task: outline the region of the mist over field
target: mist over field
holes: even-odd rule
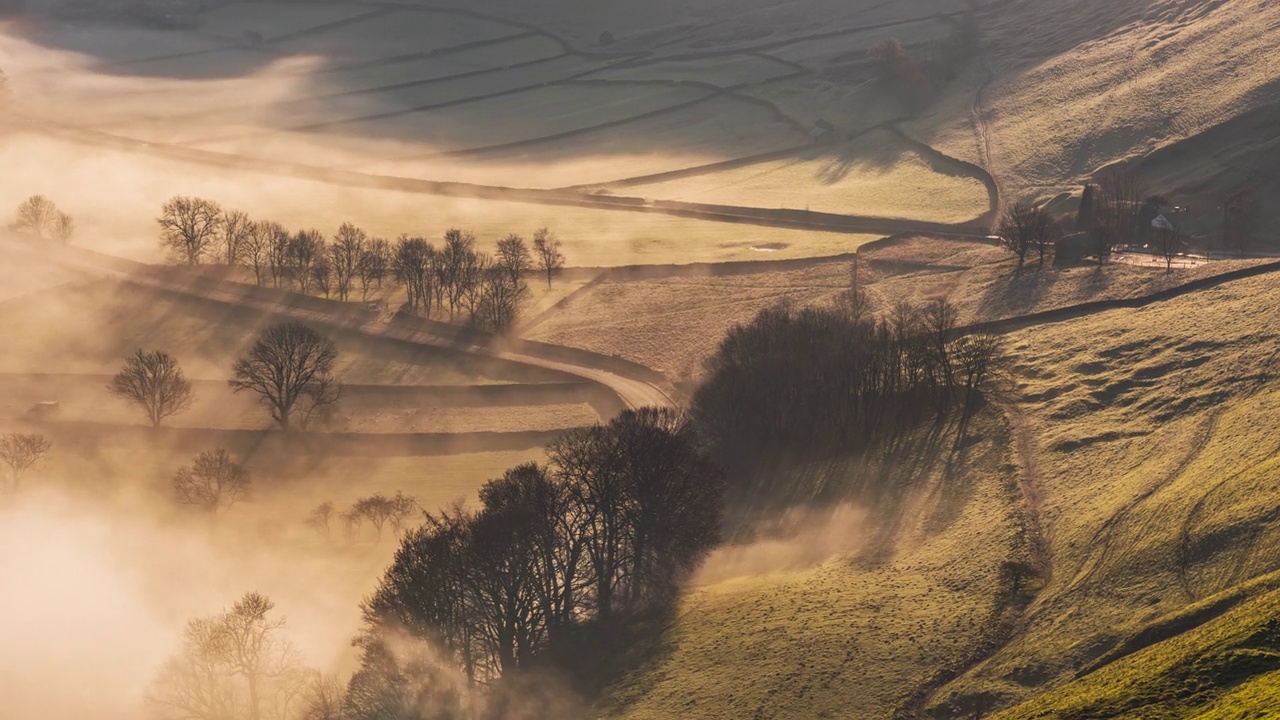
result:
[[[0,719],[7,720],[713,720],[1228,719],[1271,716],[1280,688],[1280,519],[1276,309],[1280,6],[1268,0],[837,0],[599,1],[44,0],[0,5]]]

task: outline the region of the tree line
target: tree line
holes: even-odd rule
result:
[[[421,526],[406,532],[392,562],[373,593],[362,605],[363,627],[355,642],[361,663],[345,688],[332,678],[301,669],[282,632],[283,620],[270,618],[271,601],[251,592],[224,614],[190,621],[180,650],[153,683],[151,697],[163,718],[205,720],[273,717],[283,720],[406,720],[499,717],[501,691],[545,670],[572,675],[594,666],[616,634],[672,607],[684,579],[718,541],[723,478],[704,454],[686,417],[672,409],[627,410],[608,422],[563,433],[547,449],[548,463],[519,465],[481,487],[479,508],[420,514]],[[344,515],[376,513],[390,526],[394,505],[417,507],[411,498],[363,498],[344,514],[326,502],[310,514],[309,524],[327,537],[330,521]]]
[[[393,281],[406,291],[408,311],[430,316],[447,314],[450,321],[462,318],[479,327],[501,332],[511,326],[530,293],[525,278],[535,273],[545,277],[548,286],[565,265],[561,242],[547,227],[535,231],[531,243],[515,233],[497,242],[492,254],[479,249],[473,234],[456,229],[447,230],[438,246],[422,236],[402,235],[393,242],[373,236],[349,222],[341,225],[331,239],[315,228],[291,232],[275,221],[253,221],[244,211],[223,209],[217,202],[202,198],[175,196],[163,204],[158,220],[161,246],[174,261],[194,266],[211,259],[229,266],[240,265],[252,270],[257,285],[315,293],[347,302],[359,290],[361,300],[366,300],[372,288],[382,289],[384,281]]]

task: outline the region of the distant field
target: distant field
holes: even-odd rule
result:
[[[658,198],[724,204],[810,209],[817,211],[927,220],[946,223],[967,222],[989,210],[988,191],[978,178],[940,173],[925,159],[883,130],[829,150],[815,150],[796,158],[776,160],[703,175],[626,188],[626,193]]]
[[[446,178],[466,182],[541,188],[600,184],[623,178],[680,169],[806,144],[808,137],[789,124],[777,120],[767,109],[730,97],[716,97],[692,107],[615,127],[587,132],[564,139],[527,145],[519,148],[456,159],[444,157],[389,161],[359,167],[363,172],[430,179]]]
[[[257,32],[265,41],[273,41],[280,38],[331,23],[353,18],[372,12],[371,8],[351,3],[330,3],[310,2],[303,4],[260,2],[235,2],[216,7],[200,15],[199,33],[239,42],[243,41],[247,31]]]
[[[897,39],[905,45],[910,46],[946,37],[953,26],[938,19],[930,18],[915,22],[863,32],[797,42],[770,49],[768,54],[818,70],[853,63],[866,63],[866,51],[878,43],[889,38]],[[905,15],[904,8],[894,8],[897,13]],[[868,68],[868,77],[872,74]]]
[[[730,55],[729,56],[694,60],[663,60],[636,65],[609,69],[592,75],[592,79],[629,80],[669,80],[674,82],[695,81],[726,87],[751,83],[758,83],[795,72],[795,68],[781,62],[764,57],[751,55]]]
[[[77,245],[147,261],[159,260],[154,219],[163,201],[176,193],[214,198],[227,207],[243,209],[255,218],[274,219],[294,229],[311,226],[332,234],[342,222],[355,222],[374,235],[393,238],[406,231],[436,238],[451,226],[473,230],[485,246],[514,231],[526,236],[547,225],[561,237],[569,265],[584,266],[817,257],[850,252],[876,236],[813,232],[704,221],[664,215],[443,197],[406,192],[352,188],[311,181],[216,168],[104,148],[97,148],[25,134],[0,136],[0,161],[11,170],[0,182],[0,207],[14,207],[31,193],[43,192],[78,219]]]
[[[848,261],[815,264],[812,268],[714,277],[679,277],[649,280],[603,282],[570,300],[561,309],[524,333],[532,339],[583,348],[605,354],[616,354],[683,380],[700,376],[703,361],[713,353],[726,331],[733,325],[750,321],[759,310],[783,300],[803,305],[829,301],[848,284]]]
[[[418,112],[384,119],[354,120],[324,127],[325,134],[353,134],[363,138],[387,139],[417,143],[436,150],[455,150],[487,146],[538,138],[588,128],[689,102],[707,96],[706,89],[661,86],[554,85],[510,95],[426,112]]]
[[[20,26],[10,22],[3,25],[6,31],[0,34],[0,56],[7,74],[19,68],[24,72],[54,72],[71,67],[101,66],[183,53],[201,52],[226,47],[227,43],[219,39],[201,37],[192,33],[148,29],[123,25],[105,27],[64,23],[27,23]]]
[[[327,57],[334,63],[368,61],[430,51],[520,34],[524,31],[516,27],[462,15],[424,10],[401,10],[379,15],[331,29],[285,39],[272,46],[283,52],[302,54],[312,53]]]
[[[813,77],[801,77],[777,82],[743,88],[741,93],[773,103],[783,112],[794,119],[809,126],[822,119],[833,124],[839,133],[846,136],[902,116],[902,111],[870,82],[849,85]]]

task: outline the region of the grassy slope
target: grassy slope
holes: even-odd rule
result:
[[[977,178],[944,174],[932,168],[925,159],[905,148],[885,130],[827,150],[815,150],[793,158],[772,161],[709,174],[626,188],[623,192],[650,197],[712,203],[810,209],[816,211],[917,219],[948,223],[968,222],[988,211],[988,196],[985,186]]]
[[[893,457],[922,460],[898,466],[883,461],[799,469],[796,478],[819,476],[846,485],[855,512],[802,515],[799,537],[720,551],[702,571],[718,579],[693,590],[681,605],[679,618],[648,665],[625,679],[609,696],[615,716],[631,720],[669,718],[885,718],[933,673],[968,654],[1000,621],[993,615],[999,562],[1024,555],[1007,427],[999,413],[992,410],[971,427],[969,441],[956,448],[951,427],[939,438],[923,433]],[[866,482],[862,494],[852,489]]]
[[[1193,136],[1256,105],[1268,97],[1266,89],[1280,77],[1280,60],[1272,50],[1280,40],[1280,7],[1266,0],[1241,0],[1236,2],[1105,0],[1069,4],[1022,0],[993,13],[985,20],[998,79],[988,97],[996,150],[996,174],[1004,178],[1011,192],[1046,197],[1076,185],[1099,167]]]
[[[1011,700],[1033,698],[1041,688],[1061,683],[1141,629],[1194,603],[1280,567],[1274,478],[1280,470],[1273,458],[1280,448],[1272,430],[1280,401],[1280,389],[1274,384],[1277,331],[1272,321],[1280,300],[1271,277],[1234,283],[1136,311],[1116,311],[1015,334],[1010,340],[1017,358],[1023,406],[1038,437],[1037,461],[1046,498],[1043,508],[1055,576],[1033,607],[1025,630],[1003,650],[946,690],[962,697],[983,693]]]

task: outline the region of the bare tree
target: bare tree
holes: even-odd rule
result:
[[[495,332],[501,332],[511,327],[518,317],[521,304],[528,298],[529,292],[527,285],[523,280],[512,281],[507,268],[496,266],[488,269],[482,284],[482,292],[477,317],[479,324]]]
[[[76,227],[75,222],[71,215],[65,212],[59,211],[52,226],[52,232],[53,238],[57,240],[62,244],[66,245],[74,234]]]
[[[194,393],[190,382],[186,380],[176,358],[163,350],[147,351],[140,349],[125,359],[123,367],[114,377],[108,389],[117,396],[142,407],[153,427],[158,427],[165,418],[189,409],[194,399]]]
[[[976,332],[965,335],[955,342],[952,351],[960,375],[963,381],[964,401],[965,413],[971,412],[978,394],[1001,369],[1003,346],[1001,337],[995,333],[985,332]]]
[[[1166,263],[1166,274],[1171,273],[1172,262],[1182,251],[1185,244],[1185,234],[1173,223],[1166,219],[1162,226],[1154,228],[1153,245],[1157,255],[1164,259]]]
[[[229,609],[213,617],[191,620],[184,631],[181,650],[164,667],[152,685],[149,699],[167,720],[261,720],[265,703],[282,693],[297,695],[304,689],[307,676],[300,668],[296,652],[282,633],[284,618],[269,617],[275,603],[259,593],[251,592],[246,594]],[[287,703],[276,702],[274,715],[283,718],[290,716]]]
[[[471,233],[451,228],[444,234],[444,244],[437,257],[440,274],[438,281],[442,283],[447,300],[450,320],[454,319],[457,312],[463,306],[479,281],[478,267],[479,261],[475,248],[475,239]]]
[[[1041,263],[1048,251],[1060,236],[1060,229],[1045,210],[1037,208],[1027,203],[1018,202],[1008,208],[1001,217],[997,229],[1002,246],[1017,256],[1019,266],[1023,265],[1027,255],[1032,252],[1037,254]]]
[[[256,284],[259,288],[263,285],[264,273],[269,264],[271,236],[271,226],[265,222],[253,222],[248,227],[242,244],[238,252],[240,262],[253,270]]]
[[[263,234],[265,244],[267,265],[274,287],[279,289],[288,279],[291,264],[292,235],[280,224],[276,222],[259,223],[259,232]]]
[[[533,248],[538,268],[545,274],[549,289],[553,278],[561,272],[565,263],[565,258],[561,251],[561,242],[549,229],[544,227],[535,232],[533,238]]]
[[[347,301],[353,282],[361,270],[361,263],[365,255],[368,236],[364,231],[350,223],[342,223],[329,250],[339,300]]]
[[[335,507],[332,502],[326,501],[315,507],[308,515],[306,520],[306,524],[317,532],[324,540],[329,541],[331,538],[331,521],[335,512]]]
[[[503,270],[509,278],[512,286],[519,286],[524,276],[534,269],[533,258],[524,239],[518,235],[512,234],[505,239],[498,241],[495,259],[495,265]]]
[[[226,265],[231,266],[236,264],[242,252],[247,250],[246,246],[250,241],[250,237],[254,234],[254,224],[245,212],[238,210],[228,210],[223,215],[221,226],[222,259]]]
[[[391,263],[396,280],[404,286],[410,311],[415,312],[422,308],[427,316],[431,315],[433,296],[433,286],[438,280],[435,273],[436,255],[435,249],[424,238],[402,235],[397,241]]]
[[[373,238],[368,243],[365,251],[361,257],[358,271],[361,284],[362,300],[367,299],[370,287],[376,283],[380,289],[383,280],[391,270],[391,251],[389,243],[384,238]]]
[[[189,265],[198,265],[214,244],[221,228],[222,212],[218,203],[205,199],[183,196],[174,196],[164,203],[157,222],[161,229],[161,246],[174,257]]]
[[[347,720],[343,710],[344,696],[344,687],[334,675],[329,674],[315,673],[311,677],[306,688],[299,720]]]
[[[41,434],[8,433],[0,437],[0,459],[10,468],[11,492],[17,494],[23,476],[46,456],[51,448],[51,443]]]
[[[329,255],[325,253],[321,253],[315,260],[312,265],[310,274],[314,285],[317,290],[323,292],[326,298],[329,298],[334,287],[334,277],[333,265]]]
[[[212,514],[224,511],[246,498],[250,484],[249,474],[242,465],[234,461],[225,449],[200,452],[192,465],[180,468],[171,480],[175,500],[182,504],[191,505]]]
[[[29,197],[20,204],[17,209],[15,225],[17,229],[31,232],[44,239],[53,230],[58,218],[59,213],[54,203],[45,196],[37,194]]]
[[[309,292],[313,278],[313,271],[315,264],[325,255],[325,247],[324,236],[318,229],[301,230],[290,239],[288,252],[289,264],[294,280],[298,283],[299,291],[305,294]]]
[[[359,522],[368,521],[375,529],[380,542],[384,527],[389,524],[398,533],[404,529],[405,521],[419,508],[413,497],[398,493],[393,497],[387,497],[381,494],[376,494],[357,500],[349,511]]]
[[[233,378],[228,382],[235,392],[250,391],[257,394],[270,411],[272,418],[283,429],[289,429],[291,417],[301,398],[308,393],[312,394],[311,412],[318,412],[320,405],[331,407],[341,394],[332,390],[338,384],[331,373],[338,354],[333,341],[302,323],[293,321],[269,327],[242,358],[233,365]],[[323,387],[326,392],[316,392],[317,387]]]
[[[1138,234],[1138,218],[1141,211],[1142,200],[1149,195],[1140,176],[1134,171],[1116,168],[1104,173],[1099,180],[1095,196],[1092,235],[1094,243],[1094,252],[1100,266],[1116,244],[1131,243]]]

